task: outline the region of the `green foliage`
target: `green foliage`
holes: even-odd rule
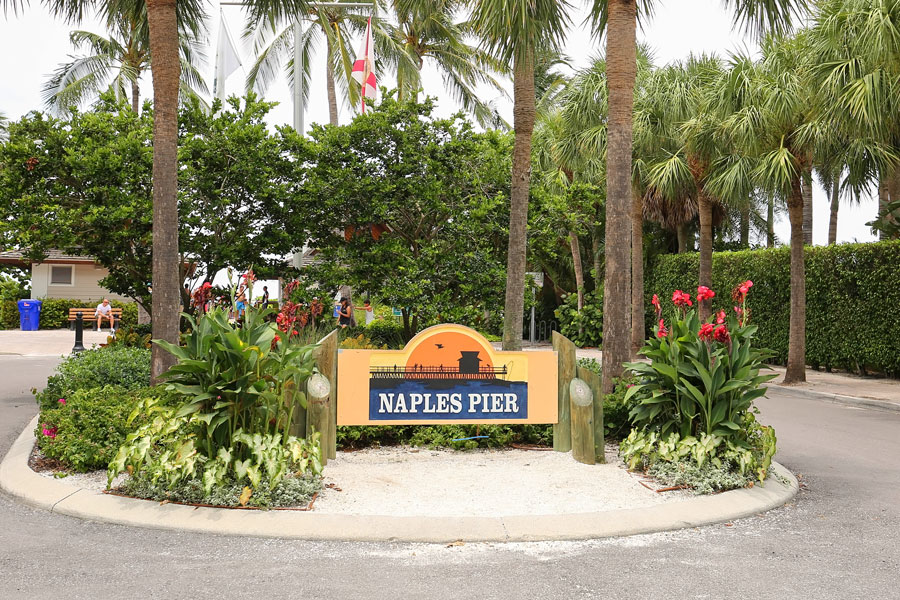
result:
[[[371,339],[372,343],[376,345],[384,345],[390,348],[402,348],[404,344],[402,326],[392,318],[390,319],[375,319],[369,325],[365,326],[365,330],[367,337]]]
[[[766,480],[777,445],[774,429],[759,424],[751,411],[744,415],[741,425],[742,435],[739,439],[728,439],[703,433],[699,437],[689,436],[681,438],[675,431],[667,436],[660,436],[658,432],[645,429],[635,429],[620,443],[620,452],[630,469],[642,467],[668,485],[689,485],[699,493],[708,493],[749,485],[755,479],[762,483]]]
[[[150,351],[146,349],[118,346],[85,351],[68,357],[57,367],[56,373],[48,378],[47,385],[41,392],[36,394],[36,399],[42,411],[59,407],[59,398],[68,399],[72,392],[111,385],[126,390],[132,390],[148,386],[150,378]]]
[[[278,432],[253,433],[239,429],[230,433],[230,446],[210,446],[210,415],[196,412],[186,414],[183,407],[163,407],[155,399],[140,402],[128,417],[128,425],[142,414],[148,419],[147,423],[130,433],[108,466],[108,487],[120,473],[128,470],[134,479],[156,489],[163,488],[170,490],[195,482],[207,497],[217,490],[235,485],[249,487],[252,493],[276,489],[286,478],[321,474],[319,434],[315,433],[306,440]]]
[[[0,300],[0,329],[17,329],[20,325],[20,316],[18,310],[17,301],[13,300]]]
[[[895,308],[900,305],[900,241],[886,241],[875,243],[806,247],[806,271],[807,363],[815,367],[878,371],[895,376],[900,374],[900,338],[896,334]],[[733,311],[728,291],[747,278],[755,282],[747,304],[758,330],[756,337],[759,344],[773,350],[775,362],[785,364],[788,352],[790,280],[789,249],[785,248],[719,253],[713,255],[712,288],[721,292],[712,300],[714,308]],[[697,289],[698,254],[658,256],[646,273],[647,306],[654,290],[665,301],[675,289],[689,290]],[[666,307],[664,316],[670,319],[675,309]],[[655,325],[650,314],[648,326]]]
[[[626,400],[627,391],[636,384],[638,380],[632,377],[624,377],[616,380],[613,392],[605,396],[603,402],[603,411],[605,435],[607,439],[621,439],[627,436],[631,430],[631,424],[629,416],[638,403],[638,399],[633,396]]]
[[[751,342],[757,326],[739,322],[734,312],[715,327],[726,329],[727,340],[712,340],[712,324],[705,324],[711,331],[706,341],[699,336],[700,320],[694,310],[689,310],[683,316],[672,321],[667,335],[658,333],[649,339],[639,353],[649,359],[649,363],[642,362],[626,363],[625,367],[638,376],[639,382],[627,390],[625,400],[635,397],[641,401],[629,414],[635,427],[659,431],[662,437],[676,432],[681,438],[700,435],[717,436],[729,440],[738,438],[741,433],[740,423],[755,399],[764,396],[766,389],[759,386],[777,376],[758,374],[769,351],[754,348]]]
[[[341,127],[312,127],[314,165],[304,172],[303,193],[297,196],[297,212],[312,215],[305,223],[310,245],[319,249],[321,261],[309,266],[310,278],[323,284],[339,280],[404,311],[404,338],[410,339],[424,323],[441,321],[443,314],[468,307],[500,309],[505,281],[511,136],[495,131],[477,133],[459,114],[447,119],[435,118],[431,98],[421,103],[397,101],[387,95],[377,108]]]
[[[67,395],[65,404],[57,402],[57,406],[42,410],[35,433],[39,447],[45,456],[59,460],[65,466],[79,472],[83,472],[106,467],[126,437],[141,421],[128,424],[128,418],[141,397],[165,397],[158,388],[144,388],[129,391],[117,386],[107,386],[77,390]]]
[[[155,483],[148,477],[140,476],[126,479],[119,490],[130,496],[151,500],[233,507],[241,506],[241,496],[244,491],[244,482],[237,482],[233,478],[229,478],[207,492],[202,484],[202,476],[179,482],[171,489],[159,481]],[[299,476],[286,476],[274,486],[269,486],[264,479],[260,486],[253,489],[246,506],[267,508],[304,506],[310,502],[314,494],[322,489],[322,480],[320,476],[312,474]]]
[[[386,345],[379,346],[363,334],[359,334],[354,337],[350,335],[342,340],[339,346],[342,349],[382,349],[384,350],[388,349]]]
[[[114,346],[124,346],[138,348],[151,348],[151,332],[141,333],[144,329],[139,330],[135,327],[130,327],[124,326],[116,329],[114,334],[107,337],[107,347]]]
[[[341,447],[364,447],[374,445],[386,445],[407,444],[415,446],[444,447],[459,449],[471,449],[481,447],[505,447],[515,443],[549,445],[552,441],[552,425],[528,425],[483,425],[381,426],[343,426],[337,428],[337,444]],[[477,435],[488,436],[484,439],[466,439]]]
[[[197,415],[206,425],[205,439],[200,441],[201,450],[208,457],[214,457],[220,448],[229,448],[242,458],[245,453],[236,432],[243,431],[251,435],[265,433],[286,438],[296,401],[305,407],[303,384],[314,370],[313,347],[275,340],[278,330],[266,317],[272,313],[270,309],[257,310],[250,307],[240,328],[230,323],[226,311],[215,308],[198,319],[188,318],[191,328],[183,347],[157,340],[159,344],[178,358],[178,363],[162,376],[168,383],[167,388],[184,395],[184,402],[178,412],[178,416]]]
[[[561,333],[571,340],[579,347],[600,347],[602,343],[603,309],[603,292],[601,288],[586,294],[582,311],[577,311],[577,294],[573,293],[566,296],[562,305],[556,309],[555,315],[559,323]]]

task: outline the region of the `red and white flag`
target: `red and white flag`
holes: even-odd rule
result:
[[[365,105],[364,98],[375,99],[377,90],[376,81],[376,76],[374,70],[374,41],[371,23],[371,18],[369,18],[363,41],[357,58],[353,66],[351,75],[361,86],[361,112],[365,114]]]

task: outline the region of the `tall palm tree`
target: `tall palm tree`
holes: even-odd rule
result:
[[[846,176],[840,187],[852,189],[855,197],[873,180],[879,191],[879,215],[883,216],[889,201],[900,200],[900,161],[897,157],[900,146],[900,35],[900,3],[892,0],[822,0],[810,33],[810,43],[814,58],[816,83],[826,97],[823,117],[838,127],[847,144]]]
[[[513,62],[514,116],[514,141],[510,198],[510,215],[506,294],[504,308],[503,350],[520,350],[522,343],[526,257],[526,231],[531,168],[531,141],[535,120],[535,86],[534,73],[535,55],[539,48],[556,49],[563,38],[568,21],[567,12],[568,2],[553,0],[475,0],[473,7],[473,28],[488,50],[492,51],[501,62]]]
[[[427,62],[433,64],[441,73],[445,86],[456,100],[483,125],[497,123],[499,119],[495,108],[480,98],[476,85],[485,84],[502,93],[502,87],[492,74],[509,74],[508,66],[483,49],[470,44],[467,39],[475,35],[472,21],[458,21],[456,15],[466,3],[460,0],[392,0],[397,25],[386,24],[390,42],[389,52],[396,66],[399,97],[415,99],[421,86],[421,70]]]
[[[61,65],[48,80],[43,89],[45,104],[54,112],[61,114],[96,97],[104,90],[109,90],[118,98],[127,98],[130,93],[132,108],[135,112],[139,112],[140,100],[139,82],[142,75],[150,69],[150,59],[147,21],[146,12],[140,12],[137,22],[125,15],[114,15],[109,28],[109,37],[83,30],[71,31],[70,40],[77,49],[85,49],[87,53]],[[180,92],[182,101],[198,100],[203,103],[201,95],[207,93],[207,87],[196,65],[203,57],[199,32],[182,26],[180,46],[181,70],[181,83]]]
[[[324,39],[326,67],[325,79],[329,110],[329,122],[333,125],[338,125],[338,87],[346,106],[357,106],[359,101],[359,91],[356,86],[351,84],[352,57],[350,53],[350,34],[365,27],[367,17],[350,8],[311,6],[302,17],[312,24],[304,30],[300,37],[299,42],[303,50],[304,63],[301,70],[304,86],[304,96],[301,101],[305,107],[308,100],[312,70],[310,59],[316,46]],[[246,88],[264,94],[282,68],[291,86],[295,75],[293,59],[295,39],[293,25],[295,18],[276,20],[265,14],[262,20],[248,22],[243,37],[251,39],[256,55],[256,59],[247,76]],[[377,38],[381,29],[381,21],[373,19],[373,26]]]
[[[592,8],[595,31],[606,32],[610,106],[606,228],[606,275],[604,307],[603,374],[603,393],[611,392],[614,384],[613,379],[622,373],[622,364],[628,357],[627,307],[624,300],[629,298],[628,256],[631,249],[626,230],[631,199],[632,116],[633,94],[636,72],[636,31],[638,20],[651,16],[655,2],[651,0],[593,0]],[[807,0],[724,0],[725,5],[733,9],[736,23],[743,23],[749,30],[781,29],[807,5]]]

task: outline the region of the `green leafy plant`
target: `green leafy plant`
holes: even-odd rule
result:
[[[42,411],[58,408],[60,398],[67,399],[74,391],[112,385],[128,390],[149,386],[150,377],[150,351],[143,348],[126,347],[122,345],[85,351],[66,358],[57,368],[57,373],[49,377],[45,389],[35,395]]]
[[[541,445],[549,445],[552,441],[552,426],[548,425],[485,425],[383,426],[343,426],[337,428],[337,444],[342,447],[363,447],[377,445],[386,445],[407,444],[415,446],[444,447],[459,449],[473,449],[479,447],[502,448],[514,443]],[[485,436],[484,438],[470,439],[476,436]]]
[[[559,322],[560,332],[571,340],[579,347],[598,347],[602,345],[603,305],[603,292],[601,288],[586,294],[582,311],[577,311],[577,294],[568,294],[565,298],[563,304],[555,310],[555,315]]]
[[[390,348],[402,348],[404,344],[403,337],[403,328],[399,323],[392,319],[376,319],[365,327],[365,332],[373,344]]]
[[[46,457],[57,459],[66,467],[76,471],[83,472],[106,467],[130,432],[144,421],[137,414],[137,420],[129,423],[128,418],[141,398],[155,398],[160,402],[165,402],[166,391],[156,388],[144,388],[129,391],[120,387],[107,385],[102,387],[74,391],[63,400],[57,400],[58,407],[42,410],[35,433],[39,448]]]

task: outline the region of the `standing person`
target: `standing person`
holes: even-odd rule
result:
[[[236,321],[241,319],[246,308],[246,296],[244,292],[240,292],[240,293],[235,304],[236,313],[235,317]]]
[[[95,316],[97,324],[97,331],[102,330],[102,322],[105,317],[108,321],[110,326],[111,333],[113,333],[115,329],[114,317],[112,311],[112,307],[110,304],[108,299],[104,298],[101,303],[97,305],[95,312]]]
[[[266,285],[263,286],[262,304],[262,308],[266,308],[268,307],[269,299],[269,293],[268,289]]]
[[[351,326],[352,318],[352,309],[348,298],[343,296],[340,300],[340,304],[338,312],[338,322],[341,328],[346,328]]]
[[[369,300],[365,300],[363,308],[361,309],[365,311],[365,325],[368,326],[375,319],[373,307],[371,305]]]

